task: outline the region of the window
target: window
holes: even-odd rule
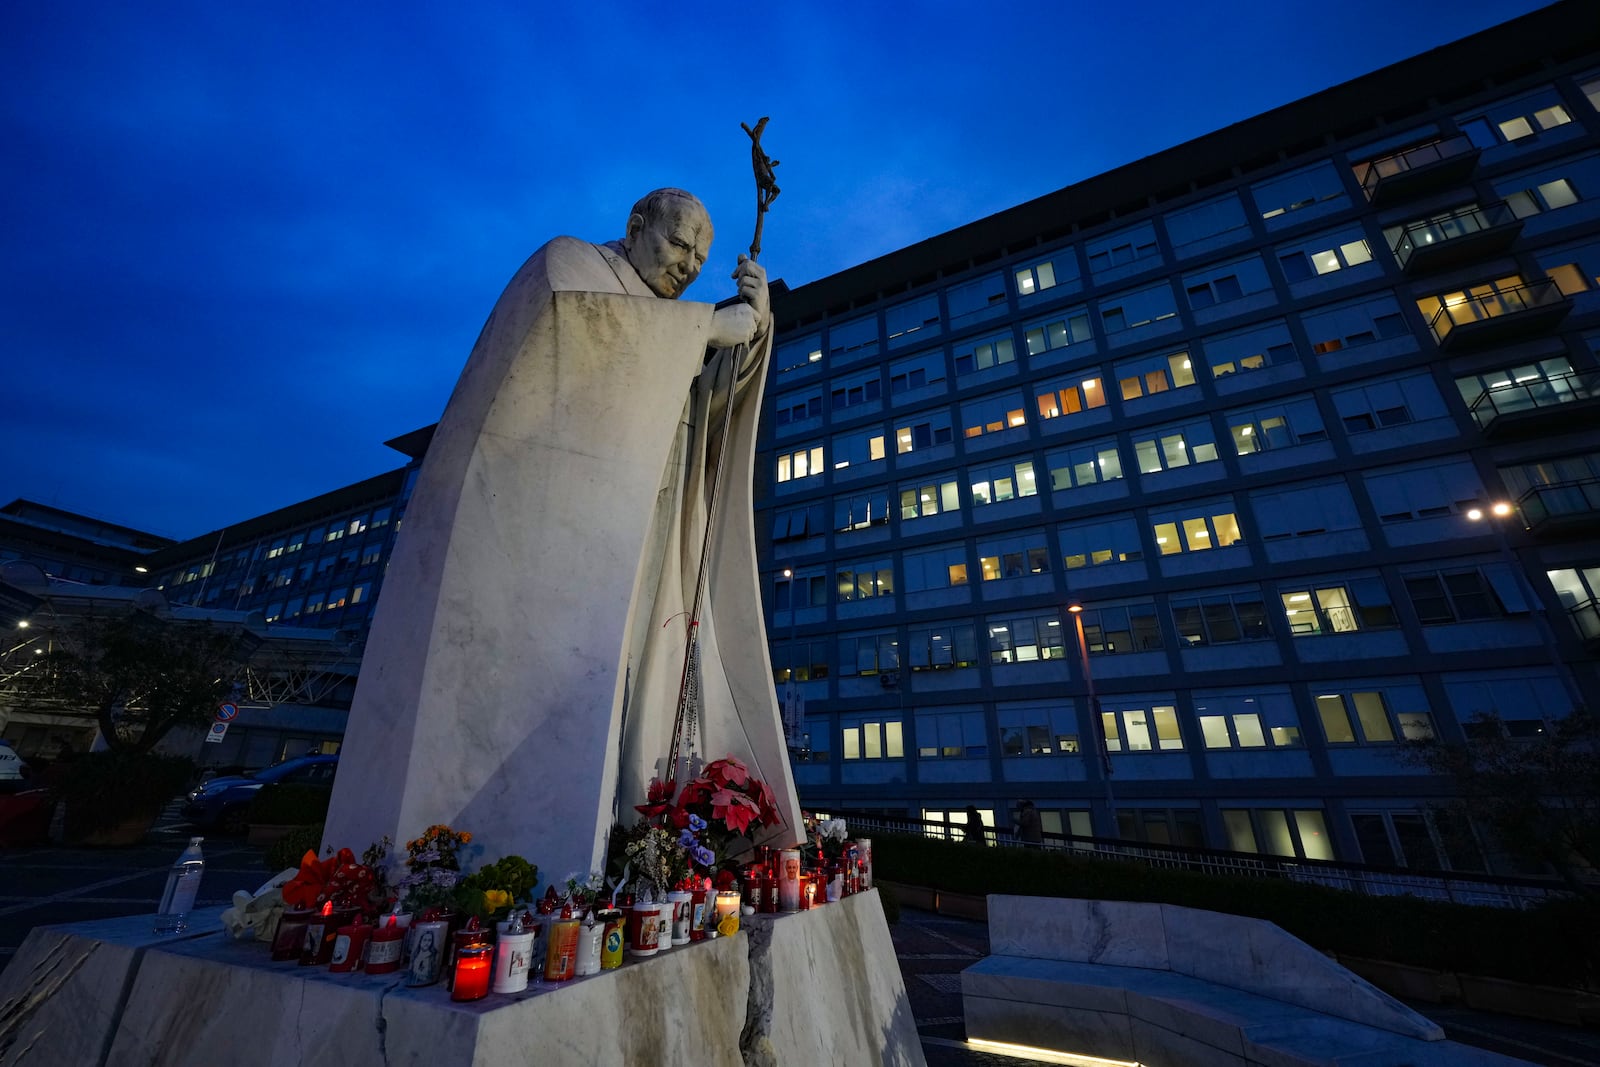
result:
[[[1507,107],[1503,106],[1493,109],[1486,115],[1470,118],[1460,122],[1463,131],[1478,148],[1491,148],[1503,143],[1513,143],[1571,122],[1570,116],[1560,103],[1549,103],[1542,106],[1531,102],[1536,98],[1553,99],[1555,94],[1552,89]]]
[[[1559,178],[1524,189],[1513,190],[1505,195],[1505,202],[1516,218],[1522,219],[1577,203],[1580,198],[1572,183],[1564,178]]]
[[[1142,264],[1146,267],[1160,264],[1160,255],[1153,223],[1146,223],[1090,242],[1085,246],[1091,274],[1103,276],[1110,271],[1121,275],[1129,272],[1117,269]]]
[[[1050,572],[1049,552],[1043,531],[1034,531],[1028,533],[983,541],[978,546],[981,580],[985,582],[1022,577]]]
[[[1387,468],[1367,473],[1363,477],[1369,495],[1381,522],[1392,523],[1464,514],[1487,496],[1480,478],[1471,460],[1458,459],[1439,463]]]
[[[1105,407],[1106,401],[1099,376],[1072,380],[1060,379],[1035,387],[1036,407],[1041,421],[1079,413],[1085,410]]]
[[[968,468],[968,479],[974,507],[1037,495],[1037,486],[1031,458],[976,466]]]
[[[1431,376],[1425,373],[1374,381],[1333,392],[1333,400],[1347,434],[1357,434],[1428,419],[1444,417],[1448,412]]]
[[[776,426],[783,426],[810,418],[820,417],[822,413],[822,391],[819,386],[809,389],[790,392],[776,398],[774,404],[774,421]]]
[[[1061,620],[1055,612],[1041,614],[1021,614],[990,616],[986,621],[990,664],[1004,664],[1065,658]]]
[[[297,552],[303,549],[305,541],[305,536],[303,532],[292,535],[288,539],[288,544],[284,550],[285,554]]]
[[[842,757],[845,761],[904,758],[902,723],[898,720],[877,720],[853,719],[850,725],[841,725],[841,747]]]
[[[772,645],[770,655],[775,683],[782,684],[790,681],[791,671],[796,682],[824,679],[828,677],[828,642],[820,640],[803,640],[778,642]]]
[[[828,359],[837,366],[878,354],[878,325],[876,314],[833,325],[829,331]]]
[[[1054,451],[1047,456],[1052,490],[1058,491],[1122,479],[1124,475],[1116,438],[1108,438]]]
[[[386,507],[380,508],[373,512],[371,522],[371,527],[376,528],[381,527],[389,523],[391,515],[391,509]],[[294,550],[298,550],[298,545],[296,545]]]
[[[1455,379],[1458,390],[1479,425],[1486,425],[1498,416],[1582,399],[1585,394],[1580,381],[1573,378],[1573,368],[1565,357],[1553,358]]]
[[[1473,834],[1470,822],[1451,809],[1442,808],[1350,813],[1351,823],[1365,862],[1374,865],[1429,870],[1485,871],[1481,849]]]
[[[845,602],[892,596],[894,592],[892,563],[885,559],[844,564],[836,569],[836,585],[838,601]]]
[[[1549,279],[1554,282],[1563,296],[1572,296],[1590,290],[1600,283],[1600,275],[1595,268],[1600,267],[1600,242],[1593,242],[1583,246],[1572,245],[1539,254],[1538,261]]]
[[[1358,228],[1352,227],[1334,234],[1306,239],[1292,247],[1279,248],[1277,255],[1286,280],[1291,284],[1335,273],[1346,268],[1372,262],[1371,249]]]
[[[1481,716],[1498,715],[1500,736],[1515,738],[1536,737],[1545,732],[1550,721],[1565,717],[1574,709],[1562,680],[1549,671],[1501,669],[1445,674],[1442,679],[1451,706],[1466,736],[1476,738],[1495,737],[1493,724],[1481,720]]]
[[[1428,625],[1497,618],[1527,612],[1528,608],[1512,568],[1508,564],[1497,563],[1474,567],[1456,568],[1434,572],[1409,575],[1404,578],[1405,587],[1421,624]]]
[[[919,759],[984,758],[988,757],[988,745],[983,711],[935,712],[917,712],[915,723]]]
[[[1116,294],[1106,297],[1101,303],[1101,321],[1104,330],[1108,335],[1147,327],[1155,323],[1175,319],[1177,313],[1170,285],[1164,281],[1136,291]]]
[[[1175,555],[1180,552],[1203,552],[1207,549],[1223,549],[1240,540],[1238,521],[1231,509],[1232,501],[1214,501],[1209,508],[1202,504],[1187,504],[1182,511],[1150,516],[1150,525],[1155,531],[1155,549],[1163,555]]]
[[[1184,351],[1162,356],[1144,357],[1119,363],[1114,369],[1124,402],[1194,385],[1196,381],[1191,366],[1190,353]]]
[[[1013,338],[1009,333],[1005,333],[955,344],[955,369],[958,376],[995,367],[1014,363],[1015,353]]]
[[[1068,570],[1143,560],[1143,553],[1136,526],[1131,518],[1118,518],[1092,523],[1064,525],[1058,529],[1065,566]]]
[[[1511,274],[1467,289],[1420,298],[1416,304],[1437,341],[1443,341],[1455,327],[1517,313],[1541,302],[1541,294],[1531,290],[1519,274]]]
[[[932,547],[924,550],[905,552],[902,557],[905,592],[915,592],[967,585],[967,557],[964,543]]]
[[[1254,854],[1266,853],[1285,857],[1332,861],[1335,857],[1322,810],[1317,809],[1290,810],[1271,808],[1225,809],[1221,812],[1231,851]]]
[[[949,413],[946,408],[931,412],[910,416],[905,424],[896,427],[895,434],[897,454],[905,454],[918,450],[952,442],[953,432]]]
[[[812,334],[806,337],[796,339],[777,345],[774,352],[774,364],[779,374],[795,371],[819,363],[822,359],[822,350],[820,334]]]
[[[810,477],[818,476],[823,473],[823,447],[818,444],[779,454],[777,458],[777,479],[779,483]]]
[[[1270,229],[1297,223],[1304,219],[1338,210],[1349,203],[1339,171],[1330,161],[1324,161],[1289,174],[1259,182],[1251,187],[1251,193],[1261,217]]]
[[[824,505],[819,502],[797,507],[774,511],[772,538],[775,543],[802,539],[823,535],[826,531],[824,516]]]
[[[888,339],[888,347],[892,350],[937,333],[940,320],[938,295],[929,294],[889,307],[885,313],[885,322]]]
[[[996,716],[1001,742],[1001,755],[1007,758],[1041,756],[1077,755],[1080,751],[1077,717],[1071,709],[1050,705],[1002,705],[997,705]]]
[[[1195,597],[1173,598],[1171,604],[1174,622],[1182,646],[1189,647],[1268,639],[1271,635],[1267,624],[1264,601],[1257,587],[1237,591],[1213,593]]]
[[[902,483],[899,489],[899,497],[902,522],[943,513],[955,513],[960,508],[957,484],[953,475],[938,475],[931,480],[910,484]]]
[[[266,558],[271,559],[276,558],[284,554],[285,542],[285,538],[279,538],[272,543],[266,553]]]
[[[1025,426],[1025,409],[1021,394],[1015,391],[962,402],[960,407],[964,438],[971,439],[1013,428]]]
[[[974,626],[970,623],[945,623],[930,627],[912,628],[907,636],[910,667],[912,671],[970,668],[977,665],[977,649]]]
[[[350,603],[352,605],[360,604],[369,601],[370,583],[364,583],[354,587],[351,592]]]
[[[1154,602],[1140,602],[1122,605],[1110,605],[1084,609],[1079,616],[1083,627],[1085,647],[1091,656],[1162,650],[1163,644]]]
[[[1359,530],[1362,525],[1351,492],[1344,481],[1336,479],[1308,484],[1301,484],[1289,489],[1251,493],[1251,501],[1261,540],[1270,541],[1299,536],[1315,536],[1337,531]]]
[[[778,611],[827,605],[827,575],[819,568],[809,568],[802,572],[792,572],[787,576],[780,572],[774,576],[774,589],[773,610]]]
[[[341,524],[331,524],[327,532],[326,541],[331,542],[343,538],[346,532],[345,527]]]
[[[1579,89],[1585,96],[1590,106],[1600,112],[1600,77],[1580,84]]]
[[[1236,455],[1243,456],[1327,439],[1315,401],[1310,397],[1299,397],[1230,412],[1225,416]]]
[[[1427,708],[1424,690],[1418,685],[1400,685],[1391,687],[1356,687],[1321,693],[1314,697],[1319,717],[1328,744],[1391,744],[1399,740],[1427,740],[1435,736],[1432,714]]]
[[[1108,751],[1114,753],[1183,750],[1183,745],[1174,705],[1157,705],[1102,712],[1101,718]]]
[[[1586,642],[1600,639],[1600,567],[1590,567],[1553,569],[1545,572],[1563,608],[1563,612],[1573,627]]]
[[[896,635],[891,630],[881,632],[843,635],[839,639],[839,675],[844,676],[869,676],[898,671],[900,665]]]
[[[957,329],[1005,314],[1008,309],[1006,292],[1002,273],[995,272],[976,279],[955,285],[946,290],[946,299],[952,329]]]
[[[1290,634],[1297,636],[1318,635],[1397,627],[1399,623],[1382,579],[1375,576],[1339,582],[1285,588],[1280,595]]]
[[[830,386],[830,401],[832,410],[836,413],[861,405],[881,400],[881,378],[876,370],[835,379]],[[817,411],[810,414],[821,413],[819,404]]]
[[[1178,468],[1217,460],[1219,455],[1211,425],[1206,419],[1142,431],[1150,436],[1134,440],[1133,445],[1139,472],[1147,475]]]
[[[1291,697],[1285,692],[1250,691],[1195,693],[1195,712],[1206,749],[1297,748],[1304,744]]]
[[[931,351],[893,362],[890,366],[890,393],[895,395],[934,385],[942,385],[946,379],[945,364],[942,351]]]
[[[1059,286],[1066,286],[1079,281],[1079,269],[1076,254],[1069,248],[1056,253],[1050,258],[1030,264],[1014,271],[1013,276],[1019,298],[1030,297]]]
[[[1214,378],[1219,378],[1239,372],[1256,370],[1298,362],[1299,353],[1293,342],[1286,323],[1277,321],[1207,339],[1204,346],[1207,363]]]
[[[889,521],[889,505],[888,490],[883,487],[869,491],[836,496],[834,500],[834,530],[840,533],[867,528],[878,525],[887,525]]]
[[[382,548],[381,544],[369,544],[364,547],[359,561],[361,566],[368,566],[376,563],[382,558]]]
[[[1248,224],[1244,208],[1237,195],[1230,193],[1211,201],[1169,213],[1165,218],[1166,229],[1176,254],[1180,258],[1220,246],[1230,240],[1248,236]]]
[[[1075,308],[1024,326],[1024,337],[1027,350],[1030,355],[1037,355],[1048,351],[1067,348],[1071,345],[1088,342],[1092,339],[1087,312],[1081,308]]]
[[[1301,319],[1314,352],[1320,355],[1408,334],[1399,305],[1391,294],[1383,294],[1347,304],[1333,306],[1302,314]]]
[[[832,443],[833,466],[836,470],[883,460],[885,456],[885,436],[879,427],[833,436]]]

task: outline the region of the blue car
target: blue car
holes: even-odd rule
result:
[[[183,819],[203,828],[214,828],[225,834],[243,833],[248,827],[246,815],[249,804],[263,785],[274,783],[332,786],[338,760],[336,755],[312,755],[288,760],[245,775],[217,777],[206,782],[190,793],[182,812]]]

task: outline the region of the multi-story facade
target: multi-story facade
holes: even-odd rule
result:
[[[1434,806],[1449,786],[1400,758],[1406,738],[1461,738],[1480,711],[1501,715],[1509,744],[1598,699],[1600,566],[1600,27],[1582,4],[1558,5],[781,295],[755,487],[772,661],[779,686],[795,681],[806,708],[796,778],[808,804],[937,817],[973,806],[1002,826],[1022,798],[1037,802],[1048,830],[1410,867],[1481,869],[1494,846]]]

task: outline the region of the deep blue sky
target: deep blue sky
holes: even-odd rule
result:
[[[680,184],[706,199],[719,230],[710,261],[690,298],[718,299],[754,219],[745,122],[771,114],[766,141],[784,191],[766,225],[764,259],[772,276],[799,285],[1543,6],[1517,0],[1170,3],[852,3],[687,5],[670,21],[656,4],[206,2],[125,4],[7,3],[0,32],[0,503],[20,495],[176,537],[191,537],[401,465],[380,442],[436,420],[479,328],[509,275],[542,241],[562,232],[599,241],[619,236],[631,201],[651,187]]]

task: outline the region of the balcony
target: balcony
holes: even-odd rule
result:
[[[1586,651],[1592,655],[1600,655],[1600,609],[1595,600],[1591,599],[1571,606],[1566,610],[1571,624],[1583,640]]]
[[[1481,153],[1466,136],[1459,135],[1415,147],[1368,162],[1360,183],[1369,201],[1377,207],[1463,183],[1473,173]]]
[[[1484,391],[1470,405],[1471,414],[1485,436],[1493,440],[1506,441],[1549,434],[1593,425],[1600,416],[1600,372],[1586,372],[1508,383]]]
[[[1528,530],[1536,536],[1563,534],[1585,534],[1600,530],[1600,479],[1580,480],[1533,487],[1518,500],[1518,505]]]
[[[1523,224],[1503,201],[1481,206],[1473,205],[1447,214],[1411,223],[1405,227],[1394,251],[1397,262],[1406,275],[1416,276],[1486,257],[1505,250],[1520,236]]]
[[[1434,298],[1441,306],[1429,316],[1429,325],[1440,350],[1463,351],[1538,333],[1557,324],[1571,311],[1572,303],[1552,280],[1538,280],[1504,288],[1486,286]]]

